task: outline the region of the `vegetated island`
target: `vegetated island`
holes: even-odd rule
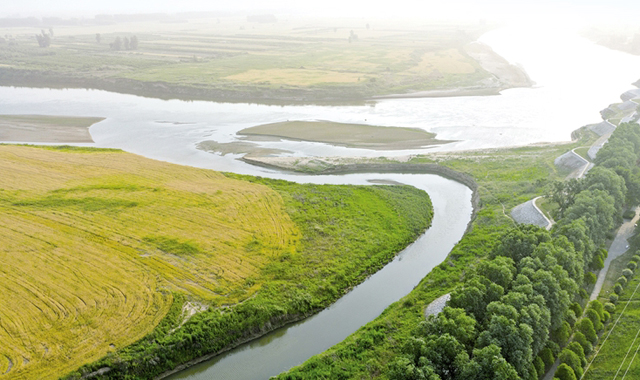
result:
[[[340,123],[328,121],[287,121],[256,126],[241,130],[236,134],[252,137],[268,137],[281,139],[318,142],[354,148],[381,150],[395,150],[418,149],[426,146],[447,143],[452,141],[439,140],[435,139],[435,134],[417,128],[389,127],[375,126],[362,124]]]
[[[0,141],[10,142],[36,142],[59,143],[94,143],[87,128],[103,120],[105,118],[89,117],[56,116],[42,115],[0,115]]]
[[[0,38],[0,85],[63,88],[89,88],[168,99],[204,100],[282,104],[297,103],[361,103],[375,96],[422,96],[493,95],[506,88],[531,86],[531,82],[524,71],[508,63],[487,46],[476,42],[481,35],[495,27],[476,23],[427,25],[409,22],[395,23],[379,20],[370,24],[360,19],[304,19],[256,23],[243,17],[190,14],[181,23],[149,22],[154,15],[138,20],[133,16],[124,21],[113,15],[105,25],[105,14],[95,20],[74,20],[58,30],[55,26],[35,38],[32,27],[13,27],[10,39]]]
[[[151,378],[189,360],[228,349],[283,325],[320,311],[387,263],[431,224],[432,210],[428,194],[409,186],[362,186],[302,185],[290,182],[221,173],[155,161],[113,149],[61,146],[32,146],[0,145],[0,242],[0,324],[0,372],[7,378],[79,378],[99,375],[103,378]]]

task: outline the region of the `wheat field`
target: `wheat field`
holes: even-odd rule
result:
[[[299,233],[284,209],[281,197],[266,186],[228,178],[217,172],[168,164],[113,150],[94,150],[83,148],[43,148],[3,145],[0,149],[0,376],[7,379],[55,378],[138,340],[151,331],[168,311],[176,291],[213,306],[235,303],[251,296],[261,285],[255,280],[266,263],[280,255],[294,253]]]

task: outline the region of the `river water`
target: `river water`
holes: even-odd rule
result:
[[[195,149],[197,143],[208,139],[223,143],[239,141],[235,134],[238,130],[260,124],[289,120],[325,120],[420,128],[437,133],[439,139],[460,141],[435,148],[384,152],[331,146],[318,143],[278,141],[261,143],[264,147],[287,150],[291,156],[395,156],[419,153],[523,145],[532,143],[568,141],[571,131],[584,125],[600,121],[599,110],[619,100],[619,94],[631,88],[630,83],[640,78],[640,58],[602,48],[564,30],[534,32],[532,28],[521,26],[486,33],[480,40],[511,62],[522,65],[537,85],[533,88],[505,90],[500,96],[382,100],[362,106],[277,106],[152,99],[93,90],[58,90],[0,87],[0,114],[30,114],[96,116],[107,118],[89,129],[97,146],[119,148],[151,158],[185,165],[306,182],[367,184],[370,180],[385,179],[410,184],[427,191],[432,198],[435,214],[432,227],[392,262],[323,312],[300,323],[281,329],[219,357],[178,374],[173,378],[204,379],[263,379],[281,372],[340,341],[411,290],[434,266],[440,263],[463,234],[471,214],[470,189],[455,182],[434,175],[384,174],[360,174],[336,176],[300,176],[252,166],[237,160],[237,155],[220,156]]]

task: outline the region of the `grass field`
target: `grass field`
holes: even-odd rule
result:
[[[30,147],[0,144],[0,274],[0,371],[6,379],[56,378],[110,354],[116,354],[141,338],[160,334],[153,329],[159,324],[173,323],[171,332],[164,327],[162,336],[169,337],[173,328],[181,326],[179,312],[233,310],[228,306],[261,302],[280,307],[291,301],[294,293],[314,302],[315,307],[325,306],[387,261],[430,223],[430,205],[426,194],[407,187],[362,187],[299,185],[287,182],[234,178],[216,172],[162,163],[114,150],[77,147]],[[173,310],[169,323],[163,319],[169,310]],[[300,284],[313,295],[301,294]]]
[[[635,379],[640,378],[640,359],[637,354],[640,350],[640,340],[638,334],[640,323],[640,277],[636,274],[627,284],[616,305],[616,312],[612,314],[612,322],[608,324],[600,339],[600,345],[594,350],[599,350],[584,377],[585,380],[614,379]],[[608,295],[612,293],[613,286],[633,254],[632,249],[612,262],[600,295],[601,302],[608,301]]]
[[[435,139],[435,134],[418,129],[393,127],[385,127],[357,124],[349,124],[326,121],[289,121],[262,125],[244,129],[238,132],[239,135],[254,136],[265,136],[295,140],[300,140],[327,143],[337,145],[361,148],[384,150],[389,149],[412,149],[444,142]]]
[[[379,21],[370,25],[361,19],[287,19],[267,24],[250,23],[240,17],[222,17],[217,19],[190,19],[183,23],[175,24],[143,22],[106,25],[67,26],[56,28],[50,48],[39,48],[34,35],[40,30],[31,28],[0,28],[0,34],[13,36],[0,48],[0,67],[17,69],[28,72],[43,72],[60,77],[110,79],[123,78],[146,82],[158,82],[189,87],[241,91],[332,88],[339,87],[344,91],[369,95],[471,86],[484,86],[481,81],[493,77],[462,49],[490,27],[477,24],[429,24],[407,22],[400,24]],[[138,50],[111,51],[108,45],[118,37],[128,38],[135,34],[140,41]],[[12,71],[4,71],[4,81],[11,80]],[[96,42],[96,32],[101,34],[101,43]]]

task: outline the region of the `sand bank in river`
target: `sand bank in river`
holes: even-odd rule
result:
[[[86,117],[52,116],[30,115],[0,115],[0,141],[11,142],[33,142],[56,143],[94,143],[89,133],[88,128],[92,125],[105,119],[104,118]]]
[[[289,121],[285,122],[266,124],[244,129],[238,132],[239,135],[262,138],[267,137],[290,140],[317,142],[353,148],[384,150],[418,149],[426,146],[447,143],[451,141],[436,140],[434,133],[430,133],[420,129],[412,128],[386,127],[358,124],[339,123],[328,121]]]

